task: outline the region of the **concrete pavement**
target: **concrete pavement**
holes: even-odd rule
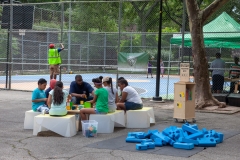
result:
[[[224,160],[228,159],[230,160],[239,159],[240,155],[240,134],[234,136],[226,140],[222,144],[218,144],[217,147],[208,148],[188,158],[166,156],[162,155],[150,154],[138,152],[133,152],[117,150],[98,149],[85,147],[87,145],[96,142],[116,137],[123,135],[127,135],[127,132],[139,130],[137,129],[119,129],[112,134],[98,134],[98,138],[87,138],[83,137],[81,131],[75,136],[70,138],[56,137],[51,136],[49,137],[32,136],[32,130],[23,130],[24,115],[25,111],[31,109],[31,92],[12,91],[0,90],[0,160],[30,159],[28,160],[37,159],[56,159],[61,160],[94,159],[103,160],[110,159],[119,160],[124,159],[128,160],[135,159],[141,160],[152,159],[165,159],[172,160],[191,159],[202,160],[217,159]],[[220,130],[239,131],[240,133],[240,113],[237,113],[229,115],[225,114],[207,113],[196,112],[196,118],[199,128],[203,128]],[[156,124],[181,126],[183,123],[175,123],[172,117],[174,111],[170,109],[163,109],[154,105]],[[158,104],[166,106],[172,104],[172,102]],[[147,105],[151,105],[149,102]]]

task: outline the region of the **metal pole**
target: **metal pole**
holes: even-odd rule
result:
[[[90,36],[88,31],[87,42],[87,72],[89,69],[89,65],[88,67],[89,63],[89,42],[90,44],[89,40]]]
[[[13,0],[10,0],[10,25],[9,40],[9,58],[10,62],[9,69],[9,89],[11,89],[11,82],[12,66],[12,39],[13,23]]]
[[[117,51],[119,51],[117,53],[119,54],[120,53],[120,49],[121,35],[121,24],[122,10],[122,0],[120,0],[119,3],[119,12],[118,27],[118,47]],[[117,67],[116,82],[116,88],[118,88],[118,84],[117,81],[119,76],[118,65]],[[117,56],[117,66],[118,64],[118,54]]]
[[[21,49],[22,55],[22,75],[23,73],[23,64],[24,60],[23,62],[24,57],[24,53],[23,48],[24,50],[23,43],[23,39],[24,39],[22,34],[22,45]]]
[[[79,45],[80,49],[79,47],[79,55],[80,53],[79,57],[80,61],[79,62],[80,68],[79,66],[79,71],[81,71],[81,58],[82,60],[81,55],[81,45]]]
[[[7,48],[6,63],[6,71],[5,69],[6,76],[5,87],[7,90],[8,86],[8,78],[9,66],[8,61],[9,63],[9,31],[10,33],[9,29],[8,29],[7,42]],[[9,28],[9,22],[8,24],[8,28]]]
[[[46,51],[47,55],[46,53],[47,64],[48,62],[48,52],[49,38],[49,28],[47,28],[47,38]],[[48,65],[46,65],[47,68],[45,69],[48,69]]]
[[[161,51],[161,43],[162,27],[162,0],[160,0],[160,10],[159,15],[160,13],[159,24],[159,28],[158,43],[158,47],[157,62],[157,66],[156,81],[156,86],[155,97],[153,97],[153,100],[156,101],[162,101],[162,97],[159,97],[160,83],[160,67]]]
[[[183,11],[182,26],[182,31],[181,29],[182,33],[182,43],[181,58],[181,62],[183,62],[184,47],[184,42],[185,28],[186,14],[185,10],[186,12],[186,7],[185,0],[183,0]]]
[[[172,51],[171,47],[172,47],[170,43],[170,50],[168,64],[168,73],[167,86],[167,95],[166,99],[168,99],[168,93],[169,85],[169,81],[170,67],[170,56]]]
[[[131,31],[131,35],[130,46],[131,44],[130,49],[130,53],[132,53],[132,33]]]
[[[61,6],[61,38],[60,36],[61,40],[61,43],[63,43],[63,32],[64,18],[64,4],[62,1]],[[59,76],[59,80],[60,82],[62,78],[61,69],[62,71],[61,66],[60,64],[60,66],[60,72]]]
[[[40,57],[41,59],[40,52],[40,43],[39,45],[39,52],[38,50],[39,54],[38,52],[39,56],[39,66],[38,69],[40,73]]]
[[[69,8],[69,21],[68,36],[68,71],[72,70],[70,69],[70,65],[71,61],[70,62],[71,58],[71,30],[70,32],[71,28],[71,14],[72,10],[71,3],[70,1]]]
[[[104,41],[104,67],[102,68],[104,68],[103,72],[105,72],[106,58],[106,34],[105,32]]]

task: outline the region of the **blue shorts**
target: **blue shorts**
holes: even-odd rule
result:
[[[105,112],[99,112],[95,107],[95,113],[98,114],[108,114]]]
[[[135,110],[142,109],[143,108],[143,104],[140,104],[132,102],[125,102],[125,106],[126,110]]]

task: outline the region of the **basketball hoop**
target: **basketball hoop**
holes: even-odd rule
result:
[[[19,35],[23,35],[24,37],[25,33],[25,30],[23,29],[19,29]]]

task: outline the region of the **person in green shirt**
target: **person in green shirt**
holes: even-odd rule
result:
[[[98,78],[96,78],[92,79],[92,83],[93,82],[95,87],[97,88],[94,93],[94,97],[93,100],[89,101],[92,104],[96,103],[96,104],[95,108],[82,108],[80,111],[81,120],[85,120],[87,119],[86,114],[107,114],[109,110],[108,105],[108,91],[104,88],[102,86],[102,81],[103,77],[101,76]]]

